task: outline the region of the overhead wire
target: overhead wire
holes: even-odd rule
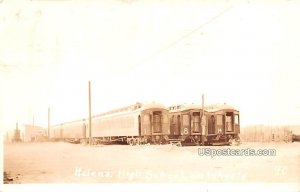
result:
[[[230,6],[220,12],[216,15],[204,23],[203,23],[194,29],[178,38],[167,45],[159,49],[150,55],[142,59],[136,63],[129,67],[132,68],[139,66],[143,64],[167,50],[176,45],[182,41],[195,33],[209,24],[213,22],[219,18],[231,9],[232,9],[232,6]]]

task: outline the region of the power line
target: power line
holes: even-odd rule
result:
[[[138,62],[132,66],[130,67],[132,68],[142,64],[146,62],[152,58],[160,54],[165,51],[174,46],[188,37],[192,35],[196,32],[204,27],[214,21],[218,18],[224,14],[232,8],[232,6],[231,6],[229,7],[228,7],[213,17],[207,21],[191,31],[185,34],[179,38],[167,45],[168,46],[163,47],[147,57],[146,57]]]

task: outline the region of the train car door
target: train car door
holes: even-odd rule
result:
[[[225,115],[225,130],[226,132],[230,132],[234,131],[233,129],[234,127],[233,112],[226,112]]]
[[[216,130],[215,132],[215,116],[213,115],[211,115],[208,120],[208,134],[215,134]]]
[[[153,122],[152,120],[153,126],[153,132],[156,133],[161,133],[162,129],[162,115],[160,111],[154,111],[153,114]]]
[[[179,135],[180,133],[180,124],[179,126],[180,122],[180,118],[179,114],[177,117],[174,113],[171,117],[171,126],[170,135]]]
[[[193,112],[192,115],[192,121],[191,119],[192,125],[191,124],[192,129],[192,133],[199,133],[200,131],[200,112]]]
[[[185,135],[189,135],[190,133],[190,126],[191,128],[190,123],[190,115],[188,114],[183,114],[182,117],[182,134]]]

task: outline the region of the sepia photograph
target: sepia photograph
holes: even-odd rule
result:
[[[1,178],[0,192],[13,191],[95,190],[112,191],[195,191],[200,192],[223,191],[277,191],[300,192],[300,1],[293,0],[105,0],[0,0],[0,162]]]

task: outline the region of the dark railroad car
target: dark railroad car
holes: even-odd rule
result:
[[[201,106],[193,104],[182,104],[184,105],[169,106],[170,128],[170,141],[174,140],[174,142],[177,140],[184,144],[193,144],[198,145],[202,144],[203,145],[206,139],[207,129],[207,113],[204,109],[204,114]]]
[[[234,108],[231,106],[224,104],[220,105],[214,105],[206,106],[205,109],[209,112],[208,119],[207,141],[207,144],[221,144],[231,144],[232,140],[239,141],[240,127],[240,120],[239,111]]]
[[[292,137],[292,142],[300,142],[300,135],[297,135],[293,134]]]

